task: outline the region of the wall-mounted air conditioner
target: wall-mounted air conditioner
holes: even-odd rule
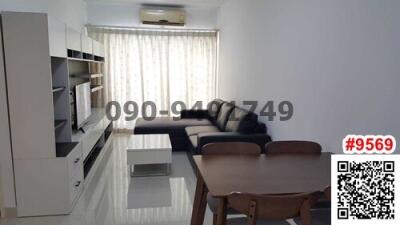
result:
[[[140,18],[143,24],[159,25],[180,26],[184,26],[185,24],[186,19],[186,15],[185,11],[178,9],[142,9],[140,13]]]

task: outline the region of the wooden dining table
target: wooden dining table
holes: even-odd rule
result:
[[[234,192],[250,193],[255,194],[289,194],[322,191],[331,184],[330,172],[331,170],[331,153],[322,153],[320,154],[272,154],[256,156],[232,155],[204,155],[194,156],[194,161],[197,167],[197,183],[191,221],[191,225],[203,225],[205,213],[207,205],[207,197],[208,191],[214,197],[219,199],[218,212],[218,217],[217,224],[222,225],[226,224],[226,217],[227,199],[228,195]]]

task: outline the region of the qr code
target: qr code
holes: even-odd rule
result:
[[[393,161],[375,161],[357,162],[339,161],[338,164],[338,219],[347,219],[351,218],[362,219],[370,219],[374,218],[381,219],[394,219],[394,201],[395,197],[394,192],[395,188],[394,181],[394,170],[395,166]]]
[[[396,169],[400,166],[398,162],[399,155],[391,155],[387,156],[373,155],[368,156],[364,155],[352,156],[347,155],[344,157],[334,157],[337,159],[332,161],[333,175],[332,180],[333,197],[332,220],[339,221],[369,221],[373,220],[381,222],[386,221],[390,224],[390,222],[399,221],[398,207],[399,201],[398,190],[400,190],[398,173]],[[358,223],[350,223],[354,225]]]

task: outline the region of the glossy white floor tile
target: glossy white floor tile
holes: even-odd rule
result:
[[[108,151],[89,183],[86,183],[85,191],[79,200],[71,215],[62,216],[35,217],[0,220],[0,225],[119,225],[188,225],[190,222],[196,179],[187,157],[186,153],[173,153],[172,175],[168,177],[131,178],[126,163],[126,146],[129,135],[114,135],[113,149]],[[207,209],[205,225],[212,225],[212,217],[211,212]]]

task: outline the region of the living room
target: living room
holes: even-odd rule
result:
[[[395,118],[400,112],[397,102],[400,96],[397,85],[400,81],[400,32],[398,28],[400,2],[391,0],[304,0],[298,1],[280,0],[0,0],[1,32],[0,53],[0,224],[172,224],[351,224],[340,219],[343,199],[336,197],[340,187],[333,174],[340,156],[349,158],[370,151],[368,145],[372,143],[375,152],[386,148],[387,154],[364,154],[375,157],[372,161],[385,157],[392,161],[397,157],[396,142],[400,137],[400,125]],[[348,138],[355,137],[356,154],[349,155]],[[386,198],[375,211],[389,211]],[[349,200],[350,208],[355,208],[356,201]]]

